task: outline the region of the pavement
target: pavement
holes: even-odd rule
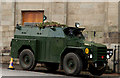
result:
[[[2,78],[120,78],[120,74],[114,74],[116,73],[110,74],[104,74],[101,76],[94,76],[88,73],[81,73],[80,75],[76,76],[69,76],[65,75],[63,71],[58,71],[54,72],[50,71],[47,71],[46,68],[42,67],[36,67],[34,71],[28,71],[22,70],[20,66],[18,65],[14,65],[15,70],[13,70],[7,69],[9,65],[10,64],[2,64],[2,68],[1,66],[2,70]]]

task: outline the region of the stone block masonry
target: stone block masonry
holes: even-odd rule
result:
[[[2,2],[0,6],[1,6],[0,9],[1,7],[0,12],[1,15],[0,18],[1,16],[0,20],[1,18],[0,25],[0,50],[4,49],[4,47],[6,47],[10,48],[10,45],[11,39],[14,35],[14,11],[13,10],[14,6],[12,2]]]

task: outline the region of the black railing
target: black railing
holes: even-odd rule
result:
[[[120,73],[120,45],[116,46],[115,47],[114,52],[113,65],[113,72],[116,73]],[[116,59],[116,57],[117,57],[117,58]]]

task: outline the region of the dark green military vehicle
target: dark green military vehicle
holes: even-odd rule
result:
[[[56,71],[58,68],[62,70],[63,69],[66,74],[69,75],[77,75],[83,70],[89,70],[90,73],[94,75],[102,75],[104,72],[106,68],[107,63],[107,59],[111,57],[112,51],[107,51],[107,47],[104,45],[92,42],[85,41],[85,37],[83,36],[82,31],[86,28],[81,28],[77,27],[80,25],[76,23],[76,26],[76,27],[55,27],[51,26],[52,27],[42,27],[42,28],[35,26],[31,26],[25,25],[27,26],[21,26],[17,25],[16,28],[15,34],[14,35],[14,39],[12,39],[11,44],[11,56],[14,58],[19,58],[20,66],[25,70],[33,70],[35,67],[37,63],[44,63],[47,69],[51,71]]]

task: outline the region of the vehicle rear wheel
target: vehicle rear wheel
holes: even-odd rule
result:
[[[48,71],[52,71],[53,72],[57,70],[59,66],[59,64],[49,63],[47,63],[45,64]]]
[[[25,70],[33,70],[35,68],[36,64],[34,55],[32,51],[28,49],[25,49],[20,53],[19,58],[19,62],[21,67]]]
[[[102,75],[105,71],[106,70],[106,66],[104,67],[105,66],[97,67],[97,69],[94,65],[90,65],[89,68],[89,72],[93,75],[98,76]]]
[[[83,67],[82,60],[81,59],[77,54],[73,53],[69,53],[67,54],[66,54],[63,60],[63,68],[66,74],[69,75],[78,75],[81,71]]]

